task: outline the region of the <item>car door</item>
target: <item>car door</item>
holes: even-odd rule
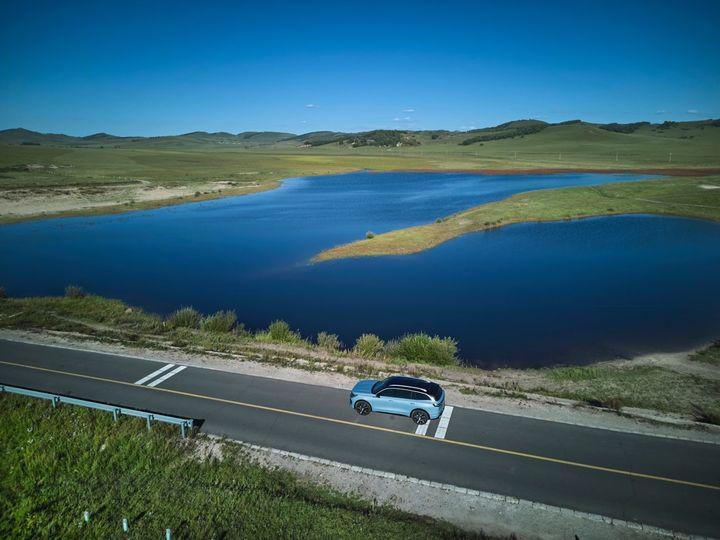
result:
[[[431,402],[429,396],[420,392],[412,392],[412,409],[422,409],[431,414]]]
[[[396,414],[400,413],[401,405],[399,402],[399,394],[401,390],[393,388],[387,388],[378,394],[373,407],[374,411]]]
[[[408,390],[400,389],[396,389],[394,398],[395,402],[395,412],[400,415],[409,416],[411,411],[414,409],[413,392]]]

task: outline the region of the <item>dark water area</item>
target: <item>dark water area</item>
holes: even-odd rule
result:
[[[583,174],[494,176],[453,173],[363,173],[287,180],[280,189],[258,194],[112,216],[54,219],[0,227],[0,282],[12,296],[60,295],[67,284],[75,283],[94,293],[123,300],[163,314],[188,304],[204,312],[233,308],[249,328],[257,329],[280,317],[309,337],[322,330],[339,334],[343,342],[351,345],[360,333],[371,332],[389,339],[415,330],[456,338],[465,361],[484,366],[541,366],[562,363],[580,364],[650,352],[684,350],[720,336],[720,224],[670,217],[624,216],[538,224],[521,224],[458,238],[435,249],[411,256],[354,259],[309,265],[309,258],[325,248],[364,237],[367,231],[379,232],[425,223],[454,212],[527,190],[639,180],[639,175]]]

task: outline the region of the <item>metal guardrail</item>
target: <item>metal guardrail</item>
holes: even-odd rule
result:
[[[179,425],[181,430],[181,434],[184,439],[187,435],[187,430],[195,424],[193,419],[178,417],[109,404],[62,395],[39,391],[22,387],[0,384],[0,392],[7,392],[51,401],[54,407],[62,403],[80,406],[104,411],[112,413],[115,421],[122,415],[145,418],[148,430],[151,429],[152,420],[170,424]]]

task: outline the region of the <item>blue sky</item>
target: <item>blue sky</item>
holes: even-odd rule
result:
[[[39,131],[82,135],[102,131],[123,135],[173,134],[197,130],[213,131],[278,130],[298,133],[323,129],[353,131],[380,128],[425,129],[467,129],[528,117],[556,121],[578,118],[590,121],[611,122],[682,120],[720,117],[720,1],[531,2],[527,1],[299,2],[43,2],[4,2],[0,7],[0,129],[20,126]]]

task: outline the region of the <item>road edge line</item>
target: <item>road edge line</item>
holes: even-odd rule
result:
[[[537,510],[551,512],[566,517],[576,517],[598,523],[604,523],[613,527],[622,527],[636,531],[661,536],[686,540],[712,540],[708,537],[687,534],[642,523],[629,521],[542,503],[520,498],[466,488],[454,485],[425,480],[414,477],[358,466],[299,453],[255,444],[211,434],[204,434],[209,438],[218,442],[227,441],[255,451],[269,453],[326,466],[357,472],[370,476],[422,485],[470,496],[502,503],[517,505],[525,505]]]
[[[686,485],[700,488],[720,491],[720,485],[714,485],[645,473],[597,465],[530,453],[523,451],[513,450],[457,440],[425,437],[411,432],[400,431],[396,429],[353,422],[346,420],[263,405],[166,388],[137,385],[130,382],[42,367],[0,360],[0,364],[18,367],[32,370],[48,372],[85,379],[120,385],[153,391],[157,391],[194,398],[230,404],[248,408],[299,417],[371,430],[392,433],[399,436],[405,436],[480,450],[530,459],[626,476],[670,483]]]

